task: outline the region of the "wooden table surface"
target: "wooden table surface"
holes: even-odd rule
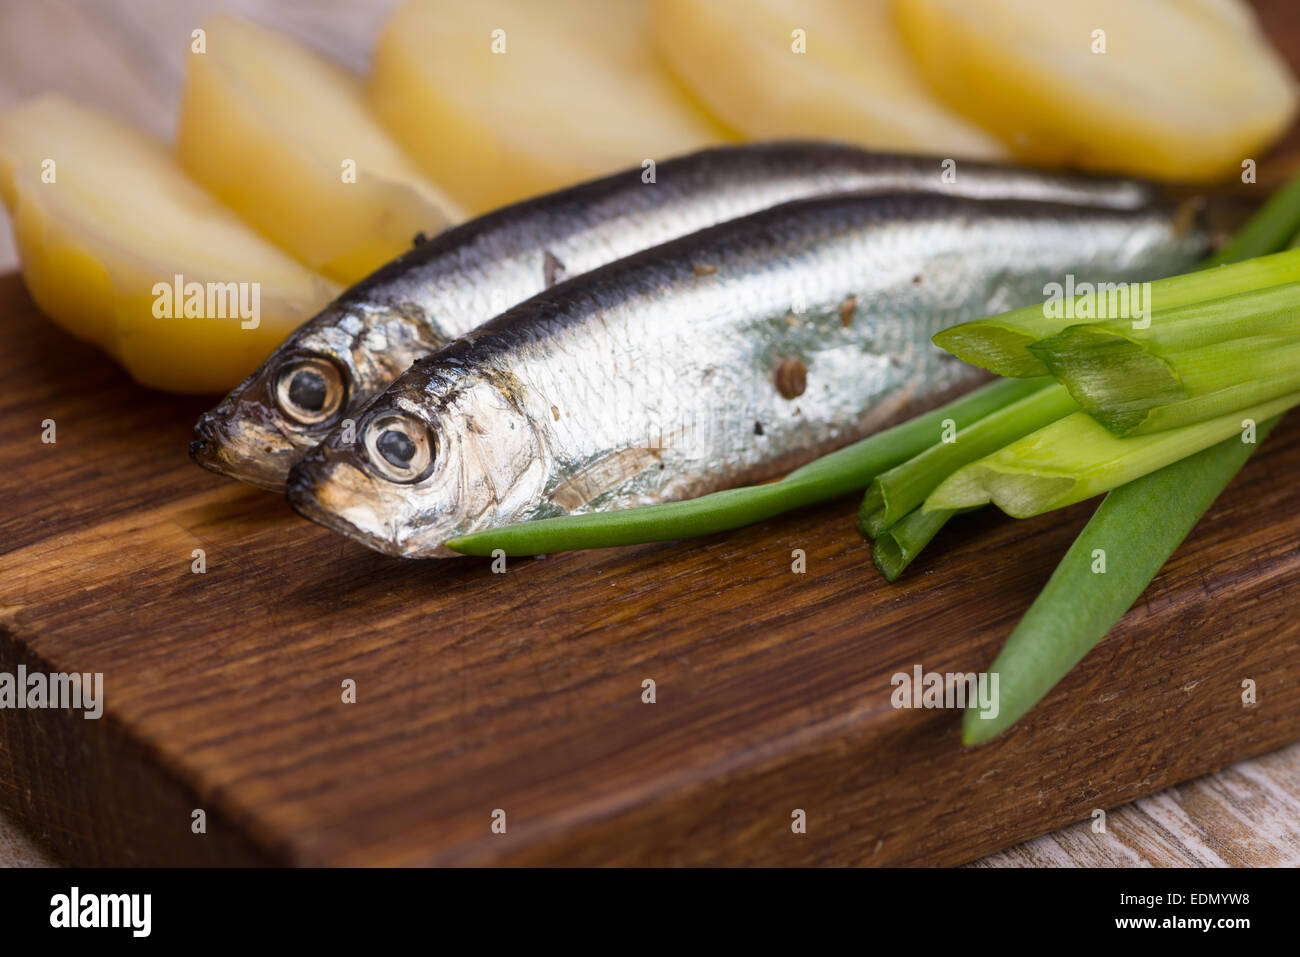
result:
[[[184,39],[195,24],[217,9],[242,9],[260,21],[276,25],[360,69],[374,31],[392,0],[362,3],[295,0],[224,2],[217,0],[46,0],[39,4],[0,0],[0,110],[32,94],[54,89],[109,108],[164,137],[171,132],[183,61]],[[1145,798],[1111,812],[1106,834],[1095,834],[1086,822],[1049,834],[978,861],[979,866],[1011,866],[1021,864],[1100,864],[1195,865],[1300,864],[1300,743]],[[0,817],[0,865],[42,864],[53,860],[42,844]],[[0,212],[0,275],[12,267],[14,260],[7,224]]]

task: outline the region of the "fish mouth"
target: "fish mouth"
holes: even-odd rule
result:
[[[336,481],[332,474],[337,467],[331,463],[322,464],[303,461],[296,464],[289,471],[284,487],[286,498],[293,509],[303,517],[389,556],[403,558],[411,557],[393,537],[375,531],[375,527],[388,527],[388,523],[379,512],[377,496],[349,487],[350,483]],[[354,469],[358,478],[363,478],[360,472]]]
[[[347,461],[324,459],[319,447],[310,457],[298,463],[290,470],[285,489],[286,498],[293,509],[301,516],[385,555],[410,560],[428,558],[460,558],[465,557],[441,544],[420,543],[398,535],[402,522],[387,511],[384,497],[374,480],[361,469]]]
[[[196,423],[189,449],[190,457],[199,465],[208,470],[269,491],[283,492],[290,466],[307,450],[299,448],[271,429],[247,424],[237,430],[226,417],[210,412],[202,415]]]

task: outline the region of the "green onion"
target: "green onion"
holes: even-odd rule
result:
[[[1145,590],[1146,586],[1257,447],[1234,437],[1111,492],[1070,548],[1041,593],[1018,624],[988,670],[999,675],[998,714],[986,720],[977,707],[968,707],[963,717],[963,743],[969,747],[987,742],[1014,724],[1038,702],[1093,648]],[[1260,424],[1256,438],[1261,443],[1278,421],[1274,419]]]
[[[935,488],[958,468],[992,453],[1012,442],[1078,409],[1063,386],[1044,381],[1045,387],[1020,400],[977,420],[967,428],[955,431],[950,442],[939,442],[917,456],[874,478],[859,508],[858,527],[863,534],[875,538],[918,507]]]
[[[1042,358],[1071,350],[1073,340],[1081,334],[1103,333],[1130,341],[1136,347],[1160,354],[1179,352],[1246,337],[1300,335],[1300,282],[1283,284],[1174,308],[1154,310],[1149,325],[1136,327],[1130,319],[1091,322],[1074,325],[1029,347],[1032,353]]]
[[[1281,340],[1243,340],[1239,349],[1236,343],[1230,348],[1217,347],[1177,356],[1177,368],[1189,393],[1188,399],[1148,410],[1142,419],[1129,427],[1128,434],[1142,435],[1191,424],[1247,407],[1300,389],[1300,339]]]
[[[904,571],[953,515],[956,511],[939,510],[926,512],[917,508],[874,537],[872,553],[874,563],[888,581],[896,581]]]
[[[1298,392],[1198,423],[1153,434],[1119,438],[1082,411],[1057,421],[952,474],[925,500],[924,509],[950,510],[981,505],[991,501],[1008,514],[1021,519],[1070,505],[1110,490],[1214,445],[1243,429],[1245,420],[1263,421],[1300,403]]]
[[[1186,535],[1247,460],[1255,446],[1231,439],[1112,491],[1088,523],[991,667],[1000,675],[1001,709],[997,719],[983,720],[977,708],[968,707],[964,717],[963,740],[968,746],[988,741],[1026,714],[1123,616]],[[1300,237],[1300,177],[1296,177],[1253,218],[1218,259],[1262,255],[1281,247],[1273,238],[1285,230],[1256,227],[1257,219],[1294,225],[1288,227]],[[1120,579],[1094,573],[1097,548],[1110,550],[1110,566],[1124,570]],[[1262,442],[1279,420],[1273,419],[1258,426],[1257,442]],[[1217,299],[1243,289],[1213,289],[1202,298]],[[1228,267],[1219,266],[1212,274],[1222,276]]]
[[[1300,336],[1257,336],[1202,346],[1181,352],[1157,354],[1123,337],[1077,327],[1033,347],[1083,409],[1119,436],[1145,434],[1205,421],[1300,389]]]
[[[1286,340],[1300,343],[1300,323],[1295,316],[1300,303],[1300,283],[1290,283],[1155,313],[1146,329],[1127,320],[1075,325],[1028,347],[1068,389],[1079,405],[1119,435],[1148,432],[1198,421],[1300,388],[1300,369]],[[1152,410],[1192,397],[1195,401],[1153,415]],[[1213,399],[1204,398],[1210,393],[1222,393]]]
[[[575,549],[621,546],[706,535],[747,525],[791,510],[865,489],[875,475],[915,456],[933,444],[947,418],[959,422],[975,420],[1042,388],[1046,382],[1029,380],[996,381],[946,405],[811,462],[777,482],[721,491],[685,501],[538,520],[486,530],[446,542],[448,548],[469,555],[490,555],[498,548],[508,555],[550,554]]]
[[[1067,327],[1102,317],[1091,315],[1091,299],[1080,295],[1070,303],[1056,303],[1060,316],[1051,313],[1046,304],[1021,308],[998,316],[958,325],[937,334],[932,341],[957,357],[1003,376],[1025,377],[1046,375],[1049,370],[1028,348],[1036,342],[1057,334]],[[1278,285],[1300,281],[1300,250],[1282,252],[1233,265],[1222,265],[1184,275],[1153,281],[1145,305],[1152,313]],[[1099,293],[1097,301],[1107,297]]]

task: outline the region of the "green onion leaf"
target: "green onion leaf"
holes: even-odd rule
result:
[[[1260,423],[1254,445],[1233,437],[1108,494],[987,670],[999,675],[998,714],[986,720],[978,708],[968,707],[963,717],[963,743],[969,747],[987,742],[1012,726],[1058,683],[1100,640],[1145,590],[1147,585],[1279,420]]]

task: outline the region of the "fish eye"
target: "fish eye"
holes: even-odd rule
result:
[[[298,424],[315,425],[329,420],[342,406],[345,392],[345,379],[337,364],[323,357],[308,356],[289,361],[281,366],[276,382],[275,397],[281,413]]]
[[[371,466],[382,477],[392,482],[413,483],[426,477],[434,463],[437,445],[436,436],[426,424],[412,417],[403,415],[384,415],[373,420],[366,428],[364,443]]]

